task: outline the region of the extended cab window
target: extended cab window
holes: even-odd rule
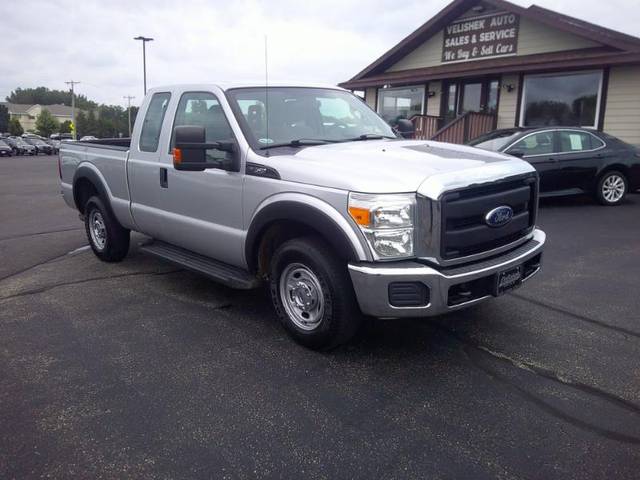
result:
[[[592,150],[602,146],[603,142],[589,133],[577,131],[559,131],[559,135],[560,151],[564,153],[577,152],[587,150]]]
[[[157,152],[162,125],[170,98],[170,93],[164,92],[154,94],[151,100],[144,119],[139,144],[140,151],[151,152]]]
[[[187,92],[182,95],[178,106],[174,123],[174,133],[177,126],[201,126],[205,128],[206,142],[228,141],[233,140],[234,136],[223,110],[217,98],[214,94],[206,92]],[[213,149],[206,152],[207,159],[214,160],[224,159],[228,156],[228,152]],[[170,152],[174,145],[175,137],[175,132],[171,139]]]
[[[547,154],[553,153],[553,137],[554,133],[551,131],[546,132],[542,132],[530,135],[524,138],[509,148],[508,153],[516,151],[523,152],[525,156]]]

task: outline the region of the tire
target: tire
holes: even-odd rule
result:
[[[359,310],[345,261],[341,260],[324,241],[308,236],[287,241],[276,250],[271,261],[269,276],[269,284],[272,301],[278,317],[287,332],[295,341],[308,348],[316,350],[327,350],[347,342],[357,333],[363,319]],[[299,286],[297,298],[299,302],[309,302],[303,308],[300,303],[296,309],[294,297],[295,292],[286,285],[296,282]]]
[[[101,260],[107,262],[118,262],[124,259],[128,253],[130,241],[130,231],[121,226],[112,214],[110,210],[106,208],[102,199],[96,196],[93,196],[87,201],[84,212],[85,229],[88,241],[95,255]]]
[[[601,205],[608,206],[615,206],[622,203],[628,191],[628,182],[626,177],[621,171],[612,170],[604,173],[597,182],[596,191],[596,199]]]

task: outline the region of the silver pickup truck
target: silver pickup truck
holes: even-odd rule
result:
[[[539,271],[545,234],[537,228],[538,178],[531,165],[514,157],[462,146],[403,139],[360,99],[345,90],[326,86],[258,85],[177,85],[150,90],[141,106],[131,138],[63,143],[59,155],[62,193],[67,204],[80,212],[91,248],[102,261],[120,262],[128,252],[131,229],[150,237],[141,250],[208,276],[231,287],[249,289],[268,284],[276,313],[291,336],[308,348],[332,348],[353,336],[365,315],[386,318],[431,316],[463,308],[516,288]]]

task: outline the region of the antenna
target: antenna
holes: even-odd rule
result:
[[[266,127],[266,140],[268,143],[270,138],[269,135],[269,100],[268,77],[268,51],[267,36],[265,33],[264,38],[264,47],[265,69],[265,105]],[[267,148],[266,152],[266,156],[269,156],[269,151]]]

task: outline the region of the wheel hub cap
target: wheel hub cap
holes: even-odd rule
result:
[[[89,220],[89,227],[91,238],[94,244],[97,248],[101,250],[105,248],[106,242],[106,227],[101,213],[96,210],[92,210]]]
[[[618,175],[611,175],[604,180],[602,187],[602,193],[605,199],[609,202],[616,202],[620,200],[624,195],[625,191],[625,187],[624,180]]]
[[[295,325],[304,330],[313,330],[319,325],[322,319],[324,311],[324,300],[322,288],[317,277],[307,266],[300,264],[290,264],[284,269],[280,278],[279,287],[280,298],[286,312]]]

